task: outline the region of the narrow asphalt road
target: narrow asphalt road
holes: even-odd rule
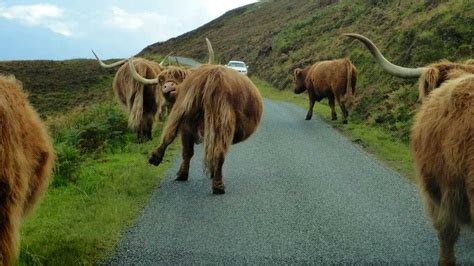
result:
[[[175,56],[170,56],[169,59],[170,63],[174,63],[178,62],[179,64],[186,65],[193,67],[197,67],[202,64],[193,59],[185,57]]]
[[[155,192],[148,206],[143,212],[137,223],[125,234],[109,264],[171,265],[178,264],[289,264],[354,263],[436,264],[439,249],[436,235],[425,215],[416,187],[401,176],[385,167],[371,156],[362,151],[328,125],[320,120],[304,121],[305,110],[289,104],[265,100],[265,110],[263,122],[258,131],[246,142],[233,146],[224,164],[224,179],[228,193],[219,197],[211,194],[211,180],[202,174],[202,149],[198,148],[192,161],[190,180],[186,183],[178,183],[173,180],[181,159],[176,159],[175,167],[168,173],[168,177]],[[458,262],[474,264],[474,236],[465,229],[457,245]]]

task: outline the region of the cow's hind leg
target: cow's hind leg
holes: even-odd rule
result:
[[[152,140],[152,133],[154,118],[154,116],[150,114],[146,116],[146,125],[144,134],[145,136],[146,141],[148,141]]]
[[[187,181],[188,179],[189,173],[190,161],[194,154],[194,138],[193,134],[187,131],[183,131],[181,134],[182,143],[183,147],[182,156],[183,161],[178,172],[176,180],[179,181]]]
[[[17,250],[18,233],[19,221],[21,214],[20,208],[12,203],[5,194],[0,192],[0,265],[8,266],[13,264],[16,258]],[[0,186],[6,185],[1,183],[0,183]]]
[[[347,120],[349,114],[346,107],[346,103],[344,102],[339,102],[340,107],[343,114],[343,123],[346,124],[348,123]]]
[[[460,227],[455,210],[457,206],[453,206],[458,202],[455,203],[456,191],[445,191],[443,194],[440,207],[439,208],[438,217],[436,217],[434,221],[434,225],[438,232],[438,236],[440,243],[440,250],[439,265],[455,265],[456,262],[454,250],[454,246],[459,236],[460,231]]]
[[[150,140],[151,140],[152,136],[151,135],[152,132],[153,118],[150,119],[150,117],[148,115],[144,114],[137,130],[137,139],[138,143],[144,143]]]
[[[144,129],[141,125],[137,130],[137,142],[139,143],[143,143],[145,142],[145,138]]]
[[[223,182],[222,169],[225,160],[224,153],[218,155],[218,157],[217,164],[212,167],[211,172],[211,176],[213,183],[213,194],[219,195],[221,194],[225,194],[225,187]]]
[[[337,114],[335,108],[335,101],[334,97],[329,97],[329,105],[331,109],[331,116],[332,120],[337,120]]]

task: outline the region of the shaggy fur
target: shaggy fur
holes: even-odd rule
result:
[[[176,137],[180,132],[183,145],[183,162],[177,176],[177,180],[184,181],[188,179],[189,167],[190,160],[194,153],[194,145],[204,141],[204,148],[205,156],[204,160],[206,173],[210,173],[213,183],[213,194],[225,194],[224,184],[222,180],[222,168],[226,154],[231,145],[246,140],[257,128],[261,119],[263,108],[262,98],[258,90],[248,78],[234,71],[221,66],[209,65],[203,65],[190,73],[184,81],[176,87],[176,101],[171,111],[169,119],[162,136],[162,142],[158,149],[153,153],[150,159],[150,164],[160,165],[167,147]]]
[[[151,140],[153,123],[158,119],[162,110],[164,103],[164,98],[162,93],[156,85],[144,85],[133,78],[130,72],[128,62],[119,68],[115,76],[113,83],[113,88],[116,95],[120,102],[127,110],[129,114],[129,119],[128,123],[130,128],[136,131],[139,141]],[[143,59],[138,58],[133,61],[137,72],[144,77],[151,78],[156,77],[163,69],[160,64]]]
[[[339,105],[343,114],[343,122],[347,124],[348,110],[352,103],[357,81],[357,70],[348,58],[328,61],[322,61],[304,69],[295,69],[294,75],[296,86],[294,91],[297,95],[308,90],[309,100],[309,109],[306,118],[308,120],[312,119],[314,105],[316,101],[320,101],[325,98],[328,98],[333,120],[337,120],[337,115],[335,109],[335,100]]]
[[[13,265],[17,255],[20,222],[23,217],[35,204],[40,196],[47,187],[54,160],[54,155],[50,139],[45,128],[37,114],[29,104],[26,96],[23,92],[21,84],[13,77],[0,76],[0,199],[0,265]]]
[[[440,265],[455,265],[454,246],[459,234],[461,225],[474,225],[474,68],[470,68],[465,65],[446,62],[429,66],[420,79],[420,92],[424,98],[422,106],[416,116],[411,133],[411,145],[418,176],[418,182],[426,203],[428,212],[437,231],[440,242]]]
[[[430,92],[439,87],[444,82],[448,80],[454,79],[465,73],[474,73],[474,60],[467,60],[464,64],[460,63],[456,63],[445,61],[429,65],[422,75],[419,80],[419,92],[422,99],[426,97]]]

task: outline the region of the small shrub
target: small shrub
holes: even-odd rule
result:
[[[77,180],[77,171],[84,159],[105,150],[108,151],[117,150],[117,148],[125,145],[130,139],[128,136],[127,121],[123,112],[116,104],[104,103],[92,106],[86,109],[82,108],[74,111],[62,117],[57,117],[49,121],[49,127],[55,142],[55,147],[57,158],[52,186],[57,187],[66,185]]]
[[[51,185],[53,187],[58,187],[66,185],[77,180],[77,172],[83,159],[81,155],[79,150],[74,147],[70,146],[65,143],[61,143],[55,146],[55,148],[57,159],[54,170],[53,181]]]

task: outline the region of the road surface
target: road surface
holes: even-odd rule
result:
[[[174,56],[170,56],[169,59],[170,63],[174,64],[177,62],[182,65],[185,65],[193,67],[197,67],[201,65],[202,64],[193,59],[185,57]]]
[[[438,256],[438,241],[422,207],[417,189],[414,185],[354,145],[339,133],[321,120],[304,121],[306,110],[290,104],[265,100],[264,118],[260,129],[246,142],[233,146],[224,165],[224,178],[227,194],[219,196],[211,195],[211,180],[202,173],[202,146],[198,146],[192,162],[189,181],[185,184],[173,181],[180,162],[179,157],[164,183],[155,191],[148,206],[143,212],[136,225],[129,229],[119,244],[113,257],[108,263],[113,265],[200,264],[289,264],[354,263],[435,264]],[[474,238],[472,232],[464,230],[457,245],[458,262],[474,264]]]

